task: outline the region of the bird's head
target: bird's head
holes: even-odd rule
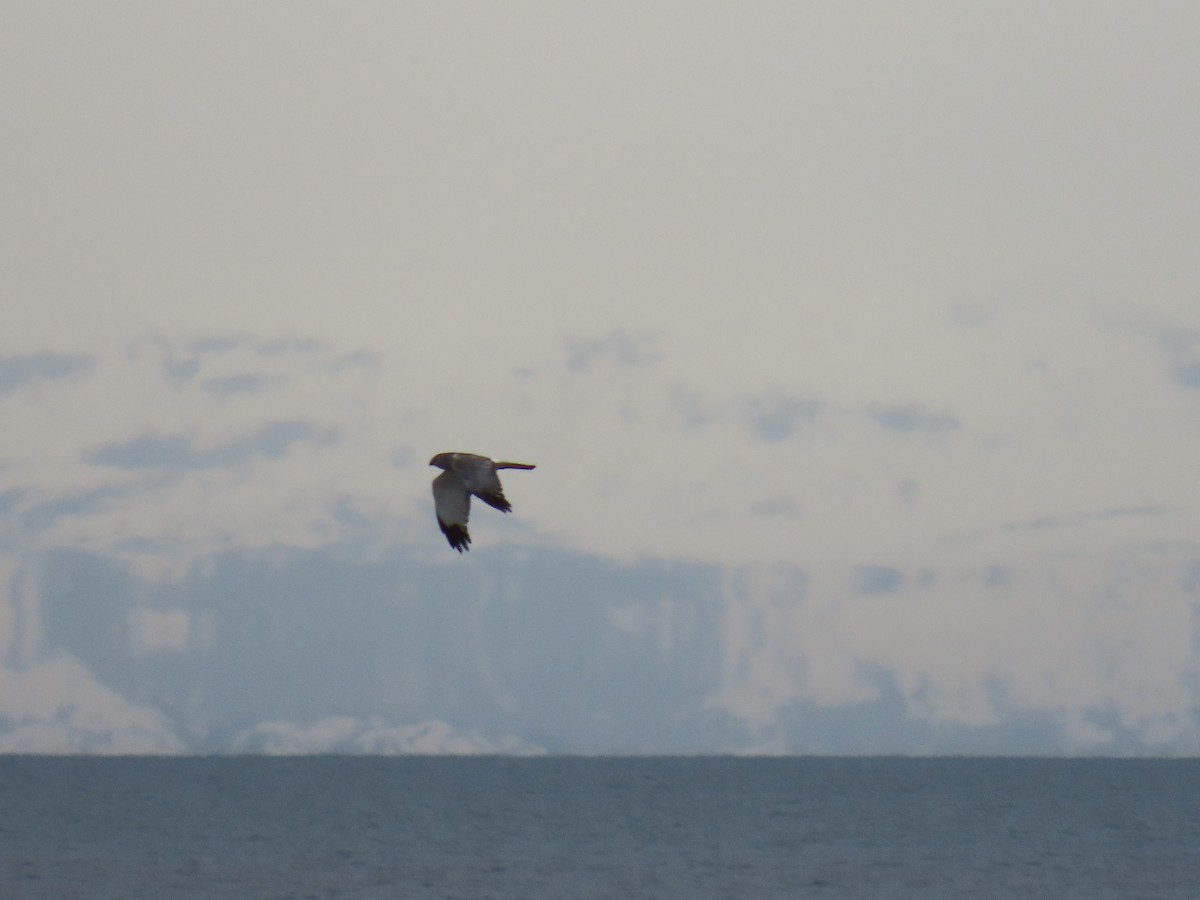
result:
[[[428,465],[437,467],[444,470],[450,467],[452,454],[450,453],[445,452],[436,454],[430,461]]]

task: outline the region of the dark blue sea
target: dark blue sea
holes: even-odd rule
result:
[[[1200,895],[1200,760],[945,758],[242,757],[9,757],[0,757],[0,898],[21,898],[273,898],[767,898],[1194,898]]]

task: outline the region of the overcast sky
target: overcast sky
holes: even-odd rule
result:
[[[0,749],[16,751],[697,752],[1196,754],[1200,749],[1200,114],[1200,5],[1069,1],[1057,3],[7,3],[0,11],[0,423]],[[450,449],[538,464],[504,476],[513,516],[475,505],[470,554],[453,553],[433,522],[428,458]]]

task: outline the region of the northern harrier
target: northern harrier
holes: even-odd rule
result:
[[[471,540],[467,528],[471,494],[504,513],[511,512],[511,506],[504,496],[497,469],[535,469],[534,465],[510,462],[496,462],[486,457],[468,453],[445,452],[434,455],[429,464],[444,470],[432,483],[437,521],[451,547],[461,553],[469,548]]]

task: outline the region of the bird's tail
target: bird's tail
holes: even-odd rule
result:
[[[527,464],[505,461],[495,462],[495,469],[514,469],[531,470],[537,467],[531,464]]]

